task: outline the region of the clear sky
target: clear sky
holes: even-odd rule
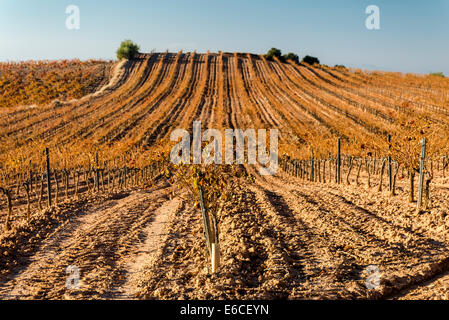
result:
[[[441,71],[449,76],[449,0],[294,0],[119,0],[0,0],[0,61],[33,59],[94,58],[110,59],[115,57],[115,51],[123,39],[131,39],[139,44],[142,52],[170,50],[174,52],[179,50],[205,52],[230,51],[264,53],[271,47],[276,47],[285,52],[295,52],[301,57],[307,54],[316,56],[327,65],[343,64],[347,66],[371,69],[424,73]],[[365,8],[370,5],[377,5],[380,10],[380,30],[368,30],[365,26],[366,15]],[[80,8],[80,30],[70,30],[66,28],[66,7],[73,4]]]

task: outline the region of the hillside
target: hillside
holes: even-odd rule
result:
[[[62,146],[73,155],[81,153],[78,146],[83,145],[83,152],[101,147],[110,147],[106,153],[116,157],[117,151],[122,152],[144,146],[150,146],[176,128],[191,128],[193,120],[201,120],[203,128],[276,128],[280,129],[281,148],[291,153],[309,149],[308,144],[316,144],[315,151],[326,154],[337,136],[345,139],[344,150],[352,153],[360,151],[360,146],[365,145],[365,153],[379,148],[387,133],[394,134],[403,122],[421,115],[426,116],[446,128],[449,117],[448,95],[449,79],[429,76],[418,76],[389,73],[375,73],[351,72],[347,70],[267,61],[261,56],[242,54],[230,54],[157,53],[142,55],[134,61],[128,63],[129,72],[123,72],[120,86],[106,94],[57,107],[51,105],[29,110],[2,109],[0,122],[2,145],[0,150],[3,158],[22,153],[30,154],[30,143],[45,142],[49,147]]]
[[[107,88],[72,101],[48,104],[34,108],[1,108],[0,113],[0,139],[1,185],[12,200],[13,208],[8,221],[7,196],[2,197],[0,223],[12,226],[0,234],[0,298],[23,298],[46,299],[60,298],[235,299],[311,298],[315,299],[392,298],[448,298],[449,260],[449,180],[448,174],[449,78],[356,70],[267,60],[263,55],[236,53],[166,53],[143,54],[114,68]],[[203,128],[279,129],[280,167],[275,176],[260,176],[256,166],[243,164],[230,174],[227,199],[222,199],[218,219],[222,266],[217,274],[208,275],[200,204],[190,199],[185,185],[175,182],[181,171],[163,161],[171,146],[169,135],[175,128],[191,130],[195,120],[200,120]],[[416,202],[407,202],[410,191],[407,161],[417,162],[423,136],[428,138],[426,173],[432,173],[431,203],[422,211],[416,211]],[[46,159],[43,151],[47,146],[50,151],[49,157],[53,172],[53,196],[59,196],[58,205],[46,206]],[[80,268],[82,286],[75,290],[66,289],[66,268],[70,264]],[[366,286],[367,266],[376,265],[381,271],[380,287],[372,290]],[[385,167],[387,157],[392,157],[397,179],[395,196],[388,189]],[[335,183],[337,138],[341,139],[343,162],[341,183]],[[229,182],[226,169],[211,173]],[[203,188],[214,187],[215,179]],[[391,135],[392,145],[387,144],[387,135]]]
[[[110,75],[110,68],[113,62],[90,60],[86,61],[74,60],[63,60],[61,61],[44,61],[6,62],[0,63],[0,105],[2,108],[15,107],[24,107],[49,104],[51,101],[56,99],[64,101],[79,98],[93,92],[103,85]]]

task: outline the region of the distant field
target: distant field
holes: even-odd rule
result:
[[[4,62],[0,63],[0,107],[10,107],[34,105],[41,105],[50,103],[53,99],[68,100],[81,97],[96,90],[100,86],[108,79],[112,62],[96,60],[83,61],[77,60],[63,60],[59,61],[39,61],[13,62]]]
[[[6,107],[13,106],[48,103],[53,99],[69,100],[94,91],[106,83],[111,75],[111,63],[98,61],[82,62],[76,61],[11,64],[2,64],[0,80],[0,113],[1,156],[9,158],[22,153],[37,155],[28,142],[64,147],[72,156],[98,149],[112,158],[122,153],[153,146],[158,139],[166,138],[175,127],[191,129],[193,120],[201,120],[204,128],[279,128],[281,151],[295,157],[310,157],[312,147],[316,157],[327,157],[329,151],[334,150],[337,137],[343,138],[342,151],[357,156],[379,155],[387,152],[386,135],[391,133],[394,150],[404,149],[403,139],[413,138],[418,143],[422,134],[419,127],[432,123],[434,135],[432,148],[442,154],[449,121],[449,79],[444,77],[382,72],[365,72],[358,70],[266,60],[263,56],[246,54],[231,54],[156,53],[142,54],[139,58],[127,63],[118,77],[118,85],[105,94],[59,106],[44,105],[39,108]]]

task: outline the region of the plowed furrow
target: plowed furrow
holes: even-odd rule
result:
[[[100,298],[107,294],[119,277],[131,252],[135,249],[135,245],[144,239],[143,229],[150,224],[155,210],[167,200],[164,188],[151,192],[135,192],[103,208],[94,208],[82,215],[73,219],[44,241],[39,251],[30,258],[30,262],[27,266],[16,271],[0,289],[0,295],[5,299],[19,298],[23,299],[58,299],[70,297],[85,298]],[[68,276],[65,269],[69,266],[76,266],[80,272],[80,285],[79,289],[67,287],[66,283]]]
[[[37,124],[48,122],[59,118],[59,121],[55,121],[54,126],[51,127],[45,130],[37,135],[38,138],[45,138],[47,139],[53,136],[58,132],[62,131],[65,126],[93,114],[95,111],[100,110],[101,104],[95,108],[95,103],[99,98],[92,97],[88,100],[90,101],[76,102],[69,106],[69,110],[60,114],[54,114],[54,110],[52,110],[53,116],[43,121],[39,121]],[[148,65],[141,61],[149,61],[146,59],[142,58],[136,60],[132,74],[136,72],[136,76],[129,79],[120,87],[109,95],[106,96],[113,101],[117,99],[112,96],[117,96],[121,91],[131,94],[138,86],[133,79],[142,81],[142,75],[147,68]],[[36,138],[32,136],[32,137],[25,139],[24,144],[30,140]],[[94,109],[90,107],[94,105]],[[34,134],[36,132],[29,132]],[[76,111],[74,116],[74,111]],[[65,118],[60,119],[61,117]]]

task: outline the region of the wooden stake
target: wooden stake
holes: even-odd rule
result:
[[[217,243],[212,243],[211,246],[212,260],[211,258],[212,266],[212,273],[216,273],[218,271],[220,264],[220,257],[219,244]]]
[[[349,161],[349,166],[346,178],[346,181],[347,185],[350,185],[350,179],[349,181],[351,170],[352,172],[353,164],[353,160],[351,156],[348,161]]]
[[[8,213],[6,218],[4,227],[5,231],[11,230],[10,229],[10,221],[12,213],[12,200],[10,190],[4,188],[0,188],[0,191],[7,197]]]
[[[378,192],[382,192],[383,182],[383,177],[386,163],[386,159],[383,159],[381,167],[380,178],[378,189]]]

